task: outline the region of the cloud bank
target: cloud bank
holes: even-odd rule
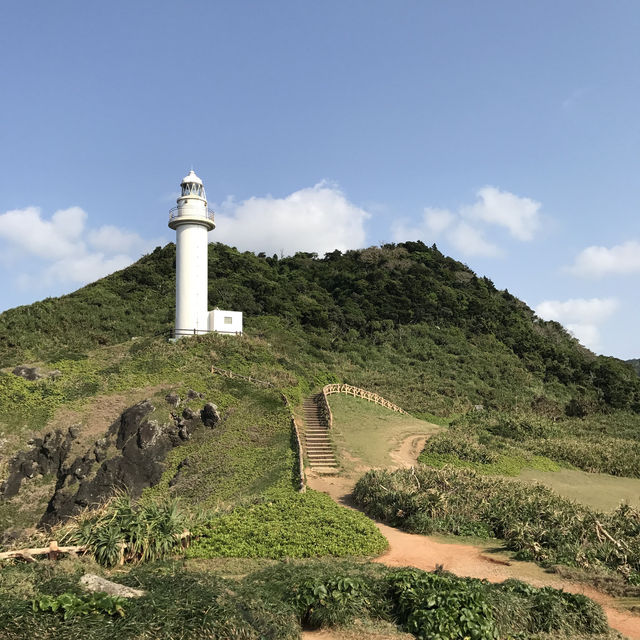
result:
[[[525,242],[532,241],[541,226],[540,203],[491,186],[485,186],[476,193],[477,199],[475,203],[463,206],[457,211],[442,209],[425,208],[421,222],[415,226],[408,226],[401,222],[393,227],[393,236],[395,241],[422,238],[429,242],[444,238],[460,253],[465,256],[496,257],[503,255],[503,251],[495,244],[487,240],[484,234],[487,226],[496,226],[504,228],[514,239]]]
[[[298,251],[315,252],[321,255],[337,249],[342,251],[366,246],[365,221],[371,216],[368,212],[350,202],[336,185],[321,181],[313,187],[301,189],[283,198],[265,197],[255,197],[239,202],[230,197],[220,206],[216,216],[216,228],[209,237],[211,241],[218,241],[235,246],[242,250],[290,255]]]
[[[590,299],[570,299],[565,301],[549,300],[541,302],[535,309],[537,315],[545,320],[554,320],[564,325],[570,333],[589,349],[596,351],[600,349],[600,325],[610,318],[618,309],[619,303],[615,298],[592,298]]]
[[[57,211],[47,220],[38,207],[10,210],[0,215],[0,248],[4,265],[8,272],[13,272],[15,278],[22,288],[32,288],[39,289],[57,284],[86,284],[127,266],[152,247],[153,243],[142,239],[138,234],[109,225],[102,226],[97,229],[87,229],[88,214],[78,206]]]
[[[572,274],[583,277],[598,278],[610,275],[625,275],[640,273],[640,242],[632,240],[609,248],[601,246],[592,246],[585,249],[577,256],[574,263],[569,269]]]

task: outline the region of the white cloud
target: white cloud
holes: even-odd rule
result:
[[[371,214],[348,201],[343,193],[334,185],[322,182],[310,188],[304,188],[283,198],[256,197],[237,203],[231,198],[227,198],[216,215],[216,227],[209,239],[236,246],[242,250],[263,251],[267,253],[279,253],[292,254],[298,251],[315,252],[322,254],[338,249],[343,250],[366,246],[366,236],[364,224]]]
[[[79,240],[83,232],[87,215],[81,208],[77,207],[56,211],[50,220],[44,220],[41,216],[40,208],[34,207],[29,207],[21,210],[10,210],[0,215],[0,239],[4,239],[14,251],[20,251],[44,259],[60,259],[77,252]]]
[[[625,275],[640,272],[640,242],[632,240],[609,248],[601,246],[591,246],[579,253],[569,271],[575,275],[587,277],[600,277],[608,275]]]
[[[600,325],[608,319],[617,311],[619,304],[615,298],[593,298],[591,299],[571,299],[564,301],[550,300],[541,302],[535,309],[537,315],[546,320],[553,320],[561,323],[583,344],[593,350],[598,350],[600,346]]]
[[[131,256],[122,254],[111,256],[106,256],[102,253],[94,253],[65,258],[50,265],[43,272],[44,280],[49,283],[60,282],[68,282],[82,284],[92,282],[131,264],[135,260]]]
[[[127,266],[155,244],[144,240],[138,234],[109,225],[103,226],[96,230],[86,230],[88,214],[78,206],[57,211],[47,220],[36,206],[0,213],[0,250],[6,273],[21,289],[36,290],[58,284],[86,284]]]
[[[449,231],[448,238],[454,247],[464,255],[470,256],[495,257],[502,254],[501,250],[495,245],[487,241],[481,231],[464,222],[459,222]]]
[[[447,210],[439,209],[425,208],[423,216],[425,228],[436,235],[442,233],[445,229],[450,228],[456,219],[456,216],[451,212]]]
[[[123,230],[111,225],[105,225],[96,230],[93,230],[88,233],[88,240],[91,246],[97,250],[109,253],[126,252],[133,250],[145,244],[142,238],[136,233]]]
[[[395,242],[422,238],[427,242],[438,241],[443,238],[464,256],[496,257],[503,255],[503,251],[494,243],[485,238],[485,230],[477,225],[488,225],[501,226],[508,230],[511,236],[521,241],[531,241],[541,225],[540,203],[487,185],[476,193],[478,200],[473,204],[462,206],[456,212],[445,209],[424,208],[422,219],[417,225],[407,225],[401,221],[393,225],[392,232]]]
[[[520,197],[506,191],[502,191],[494,187],[487,186],[477,191],[478,202],[470,206],[461,208],[461,216],[474,220],[480,220],[487,223],[505,227],[517,239],[523,241],[531,241],[540,226],[540,203],[525,197]]]

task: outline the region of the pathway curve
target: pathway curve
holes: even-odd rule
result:
[[[389,542],[388,550],[374,561],[393,567],[410,566],[432,572],[437,565],[457,575],[465,577],[483,578],[493,582],[501,582],[509,578],[516,578],[527,582],[537,587],[548,586],[574,593],[582,593],[599,603],[606,612],[609,625],[632,640],[640,640],[640,617],[616,608],[613,598],[585,585],[563,579],[556,575],[547,573],[534,563],[509,560],[503,555],[490,551],[488,547],[452,542],[444,542],[435,537],[408,533],[378,522],[375,524]],[[338,503],[351,508],[355,508],[351,498],[353,488],[362,470],[350,475],[324,476],[314,473],[312,469],[308,476],[308,487],[327,493]],[[410,466],[415,463],[427,437],[412,435],[405,439],[391,455],[398,466]],[[310,639],[315,636],[306,635],[302,636]]]

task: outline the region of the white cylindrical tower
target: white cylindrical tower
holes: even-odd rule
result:
[[[177,206],[170,211],[169,228],[176,230],[176,299],[175,338],[208,332],[208,232],[215,228],[213,212],[208,209],[204,186],[199,177],[192,171],[181,181],[181,194],[177,201]]]

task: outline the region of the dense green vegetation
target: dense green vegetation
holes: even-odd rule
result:
[[[358,481],[354,491],[355,500],[369,516],[414,532],[428,534],[435,532],[505,539],[507,548],[516,551],[519,558],[537,561],[546,565],[563,564],[577,567],[615,570],[636,585],[640,585],[640,512],[624,504],[611,514],[599,513],[563,498],[541,485],[530,486],[502,478],[478,475],[473,471],[446,468],[439,470],[421,466],[415,469],[393,471],[370,471]]]
[[[372,521],[357,511],[346,511],[325,494],[309,490],[302,494],[276,493],[266,496],[256,504],[238,507],[228,514],[221,514],[209,519],[193,529],[194,542],[187,552],[187,557],[263,557],[267,558],[333,556],[377,556],[387,548],[387,541],[377,529]]]
[[[627,363],[631,365],[640,376],[640,358],[636,358],[638,359],[632,359],[627,361]]]
[[[467,414],[453,421],[449,430],[435,435],[428,441],[420,458],[421,462],[438,467],[448,464],[472,468],[482,472],[515,475],[525,466],[543,470],[556,470],[557,463],[571,465],[589,472],[600,472],[617,476],[640,477],[640,415],[619,411],[603,415],[593,415],[580,418],[566,418],[554,419],[529,412],[516,414],[501,412],[480,412]]]
[[[512,638],[602,638],[609,637],[605,616],[599,606],[583,596],[569,594],[548,588],[537,589],[513,580],[497,585],[442,573],[427,573],[417,570],[389,569],[377,564],[335,561],[288,561],[268,565],[261,569],[236,567],[234,576],[221,577],[220,572],[193,568],[174,563],[140,565],[111,577],[119,582],[146,590],[148,595],[122,603],[122,616],[109,617],[109,611],[88,611],[84,614],[64,616],[32,606],[32,602],[75,602],[78,610],[88,597],[80,591],[77,581],[86,568],[76,565],[14,565],[0,573],[0,589],[5,595],[0,601],[0,628],[6,640],[47,639],[134,639],[138,640],[201,639],[293,640],[299,638],[301,625],[312,627],[392,623],[424,640]]]
[[[389,392],[399,404],[413,411],[449,412],[467,409],[475,403],[491,407],[532,406],[562,414],[570,403],[574,410],[590,412],[600,407],[640,408],[640,380],[629,365],[613,358],[597,357],[584,349],[557,323],[539,321],[529,308],[506,291],[498,291],[489,279],[476,277],[466,266],[417,241],[344,253],[334,252],[322,258],[302,253],[283,259],[239,252],[222,244],[209,245],[209,304],[245,311],[249,332],[265,330],[264,316],[278,317],[279,321],[267,324],[295,342],[304,341],[316,361],[329,354],[327,369],[355,384]],[[130,267],[64,297],[10,310],[0,315],[0,364],[7,366],[43,359],[52,362],[76,353],[80,357],[95,346],[121,343],[132,337],[168,333],[173,319],[175,246],[159,248]],[[404,381],[397,389],[388,388],[393,375]]]

